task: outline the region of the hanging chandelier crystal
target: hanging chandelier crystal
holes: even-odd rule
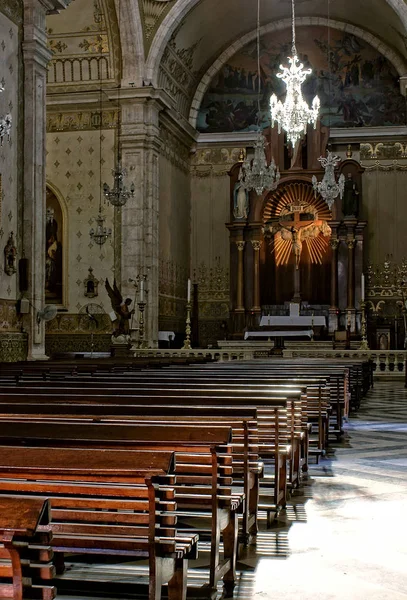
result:
[[[345,182],[345,176],[341,174],[337,183],[335,176],[335,169],[341,161],[340,157],[335,155],[328,150],[327,153],[327,157],[320,157],[318,160],[325,171],[322,181],[318,182],[315,174],[312,178],[312,182],[315,194],[319,193],[326,202],[331,211],[335,199],[339,195],[342,200]]]
[[[257,67],[258,83],[257,102],[258,106],[257,121],[258,133],[254,145],[254,157],[250,160],[246,157],[241,167],[239,177],[242,182],[243,187],[248,191],[255,190],[257,195],[261,195],[264,190],[276,190],[280,177],[279,169],[272,158],[270,165],[267,164],[265,149],[267,143],[260,127],[260,118],[261,114],[260,105],[261,83],[260,58],[260,0],[257,0]]]
[[[11,131],[12,123],[12,118],[10,113],[0,117],[0,146],[2,146],[4,137],[7,136],[7,139],[10,140]],[[5,87],[1,82],[0,85],[0,93],[4,91]]]
[[[102,215],[100,211],[96,220],[96,229],[91,228],[89,234],[92,241],[101,246],[107,241],[107,239],[111,237],[112,232],[111,228],[106,228],[104,225],[105,218]]]
[[[280,177],[279,169],[276,165],[273,158],[268,166],[265,153],[266,140],[260,129],[254,144],[254,157],[250,160],[246,157],[241,167],[241,177],[243,185],[247,191],[255,189],[257,195],[261,195],[264,190],[275,190],[278,185]]]
[[[112,170],[113,178],[114,176],[114,185],[112,190],[106,182],[103,186],[104,195],[113,206],[118,207],[124,206],[130,197],[134,197],[135,187],[134,183],[132,183],[129,191],[124,184],[124,177],[127,176],[127,170],[123,169],[120,158],[119,159],[116,168]]]
[[[297,54],[295,28],[295,11],[294,0],[292,0],[292,57],[288,57],[289,67],[279,66],[282,72],[275,75],[283,80],[287,89],[284,104],[278,100],[275,94],[271,95],[270,104],[272,128],[274,125],[274,121],[278,121],[278,132],[280,133],[282,128],[286,131],[288,141],[294,146],[306,131],[308,124],[313,124],[315,130],[320,108],[320,101],[317,95],[313,100],[311,108],[307,104],[302,95],[302,84],[313,71],[310,69],[304,69],[304,65],[300,62]]]
[[[321,156],[318,160],[325,172],[322,181],[318,182],[315,174],[312,178],[312,182],[315,194],[319,193],[325,201],[331,211],[335,200],[338,196],[342,199],[344,191],[345,181],[345,177],[342,173],[337,182],[335,178],[335,170],[341,161],[341,157],[334,155],[328,148],[326,157]],[[329,128],[330,130],[331,98],[331,60],[330,37],[330,2],[328,1],[328,58],[329,80],[329,91],[328,95],[329,103]]]

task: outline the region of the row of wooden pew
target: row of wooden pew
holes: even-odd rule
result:
[[[40,556],[62,573],[65,554],[121,556],[128,559],[149,558],[149,600],[161,598],[161,586],[168,583],[168,598],[182,600],[186,597],[188,560],[197,557],[198,539],[210,542],[210,569],[204,588],[211,594],[222,580],[227,594],[231,594],[235,581],[239,544],[256,538],[259,510],[266,510],[269,522],[286,505],[290,492],[300,485],[303,475],[308,469],[310,455],[323,456],[332,436],[341,436],[343,420],[349,412],[351,370],[363,372],[363,364],[261,361],[252,363],[171,365],[139,364],[114,365],[114,370],[91,365],[56,364],[0,367],[0,499],[48,500],[51,519],[39,531],[47,533],[47,545]],[[17,598],[52,597],[54,570],[51,566],[38,568],[45,582],[41,589],[38,576],[22,579],[33,584],[19,586],[32,595],[0,596]],[[36,573],[33,562],[27,559],[28,571]],[[38,550],[34,542],[25,542]],[[3,573],[7,580],[11,570]]]

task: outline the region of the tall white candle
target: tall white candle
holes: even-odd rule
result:
[[[141,279],[140,284],[140,302],[144,302],[144,281],[145,280]]]
[[[187,296],[187,302],[190,302],[191,300],[191,281],[192,280],[188,279]]]
[[[362,272],[361,279],[361,300],[364,301],[365,299],[365,278],[363,273]]]

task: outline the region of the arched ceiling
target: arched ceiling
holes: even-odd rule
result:
[[[193,70],[199,71],[209,66],[224,49],[242,36],[256,27],[257,5],[255,0],[201,0],[178,0],[162,23],[149,53],[148,68],[160,57],[157,53],[158,47],[162,47],[166,37],[174,33],[173,26],[177,27],[173,39],[178,49],[188,49],[198,43],[194,53]],[[333,19],[357,26],[369,32],[406,57],[407,7],[403,0],[340,0],[330,3],[330,15]],[[261,25],[291,17],[291,0],[261,0]],[[308,17],[312,16],[327,17],[328,9],[328,0],[296,0],[296,15]]]
[[[242,38],[255,33],[257,14],[257,4],[255,0],[184,0],[178,0],[163,19],[153,41],[147,58],[144,81],[167,91],[182,114],[189,117],[192,124],[207,84],[220,68],[221,57],[227,49],[229,56],[240,47]],[[389,59],[401,76],[407,72],[407,5],[402,0],[338,0],[330,3],[330,18],[337,28],[361,37]],[[277,24],[279,28],[290,27],[291,9],[291,0],[261,0],[261,25],[265,32]],[[299,23],[306,24],[310,18],[314,24],[327,25],[328,0],[296,0],[296,13]]]

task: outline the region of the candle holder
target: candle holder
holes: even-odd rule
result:
[[[362,340],[360,346],[360,350],[369,350],[369,347],[367,337],[367,330],[366,307],[366,303],[363,299],[360,303],[361,309],[361,330]]]
[[[314,342],[314,312],[312,312],[311,325],[311,342]]]
[[[139,340],[138,347],[141,348],[146,348],[145,344],[144,335],[145,331],[144,320],[144,312],[146,304],[144,301],[140,301],[142,302],[138,302],[139,312]]]
[[[191,332],[191,303],[192,302],[188,301],[186,307],[187,307],[186,326],[186,335],[182,349],[183,350],[190,350],[192,349],[190,340]]]

